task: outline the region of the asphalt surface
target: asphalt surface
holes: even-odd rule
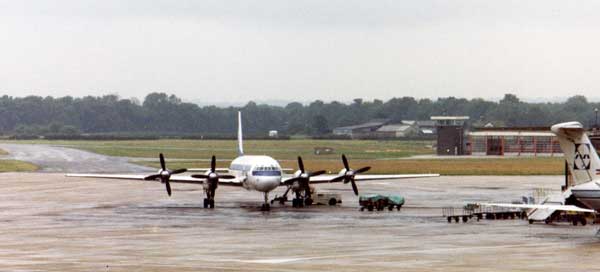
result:
[[[406,197],[407,203],[400,212],[359,212],[356,198],[347,184],[319,184],[319,190],[342,193],[344,201],[340,207],[318,206],[301,209],[275,204],[270,212],[259,212],[262,195],[239,188],[219,186],[215,209],[202,209],[203,190],[197,186],[186,184],[173,184],[173,196],[169,199],[162,184],[154,182],[68,178],[60,174],[38,173],[0,173],[3,190],[0,190],[0,245],[0,266],[2,271],[466,271],[589,271],[595,269],[600,251],[600,240],[595,236],[598,226],[585,226],[530,224],[522,220],[475,221],[448,224],[441,214],[441,208],[447,206],[459,207],[469,201],[512,201],[538,187],[557,188],[562,182],[562,177],[446,177],[358,183],[361,193],[397,193]],[[281,187],[275,194],[283,193]]]
[[[41,167],[40,171],[44,172],[65,173],[100,173],[105,172],[121,173],[152,172],[157,171],[154,169],[129,163],[127,158],[113,157],[98,154],[71,148],[46,145],[14,144],[1,143],[0,148],[10,153],[2,158],[6,158],[30,162]]]

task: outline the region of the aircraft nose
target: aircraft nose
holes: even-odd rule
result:
[[[259,184],[258,189],[262,191],[270,191],[274,189],[280,185],[280,177],[261,177],[257,180],[259,180],[258,184]]]

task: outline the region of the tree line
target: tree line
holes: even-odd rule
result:
[[[549,126],[554,123],[576,120],[590,126],[596,123],[594,109],[600,108],[600,103],[589,102],[584,96],[573,96],[562,102],[526,103],[513,94],[507,94],[499,101],[492,101],[479,98],[471,99],[451,97],[439,98],[435,100],[409,97],[393,98],[385,102],[381,100],[366,101],[357,99],[350,103],[316,101],[306,104],[294,102],[284,106],[263,105],[249,102],[244,107],[232,107],[200,106],[196,104],[183,102],[180,98],[164,93],[150,93],[141,101],[121,98],[115,95],[76,97],[69,96],[56,98],[35,96],[19,97],[1,96],[0,101],[0,133],[5,135],[18,134],[36,134],[40,135],[93,133],[153,133],[157,135],[233,135],[237,128],[237,111],[242,110],[245,133],[249,135],[266,135],[269,130],[276,130],[283,134],[327,135],[334,127],[353,125],[375,119],[388,119],[392,122],[398,122],[402,120],[427,120],[433,115],[465,115],[470,117],[473,125],[491,123],[497,126]]]

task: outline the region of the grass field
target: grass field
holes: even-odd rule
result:
[[[36,165],[26,162],[14,160],[0,160],[0,172],[10,172],[35,171],[39,169]]]
[[[6,160],[0,159],[0,172],[14,172],[31,171],[35,171],[39,169],[36,165],[26,162],[15,160]],[[0,156],[8,155],[9,154],[6,150],[0,149]]]
[[[294,159],[299,155],[308,160],[315,159],[338,159],[342,153],[356,159],[367,159],[398,158],[416,155],[433,154],[432,141],[405,141],[341,140],[245,140],[244,145],[245,153],[259,155],[266,154],[279,160]],[[164,153],[167,158],[192,159],[208,159],[213,155],[220,159],[231,160],[237,156],[237,142],[230,140],[151,140],[129,141],[54,141],[37,140],[33,141],[8,141],[14,143],[26,143],[58,145],[77,148],[101,154],[113,156],[148,158],[157,157],[160,152]],[[323,146],[334,148],[336,154],[328,155],[314,155],[314,148]]]
[[[317,170],[326,170],[336,173],[343,167],[339,156],[343,153],[349,157],[351,166],[357,168],[368,165],[374,167],[369,173],[378,174],[439,173],[443,175],[559,175],[563,173],[563,160],[562,156],[552,157],[458,158],[412,159],[407,157],[414,155],[433,155],[432,141],[422,141],[322,140],[247,140],[244,147],[247,154],[263,154],[272,156],[286,168],[297,168],[296,156],[301,155],[308,169]],[[112,156],[132,157],[132,162],[158,168],[158,159],[149,162],[146,158],[157,158],[160,151],[166,155],[170,168],[201,168],[208,167],[208,160],[212,154],[217,155],[219,167],[228,167],[231,159],[237,157],[236,142],[231,140],[154,140],[132,141],[53,141],[38,140],[34,141],[9,141],[15,143],[44,144],[66,146]],[[320,145],[335,148],[335,155],[314,155],[313,149]]]

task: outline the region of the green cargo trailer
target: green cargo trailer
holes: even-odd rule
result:
[[[404,197],[397,195],[388,195],[388,208],[391,212],[395,206],[398,209],[396,210],[400,210],[403,205],[404,205],[405,201]]]
[[[360,210],[363,211],[366,209],[369,211],[377,210],[380,211],[384,210],[386,207],[391,211],[395,206],[399,210],[405,201],[402,196],[394,195],[370,194],[359,195]]]

